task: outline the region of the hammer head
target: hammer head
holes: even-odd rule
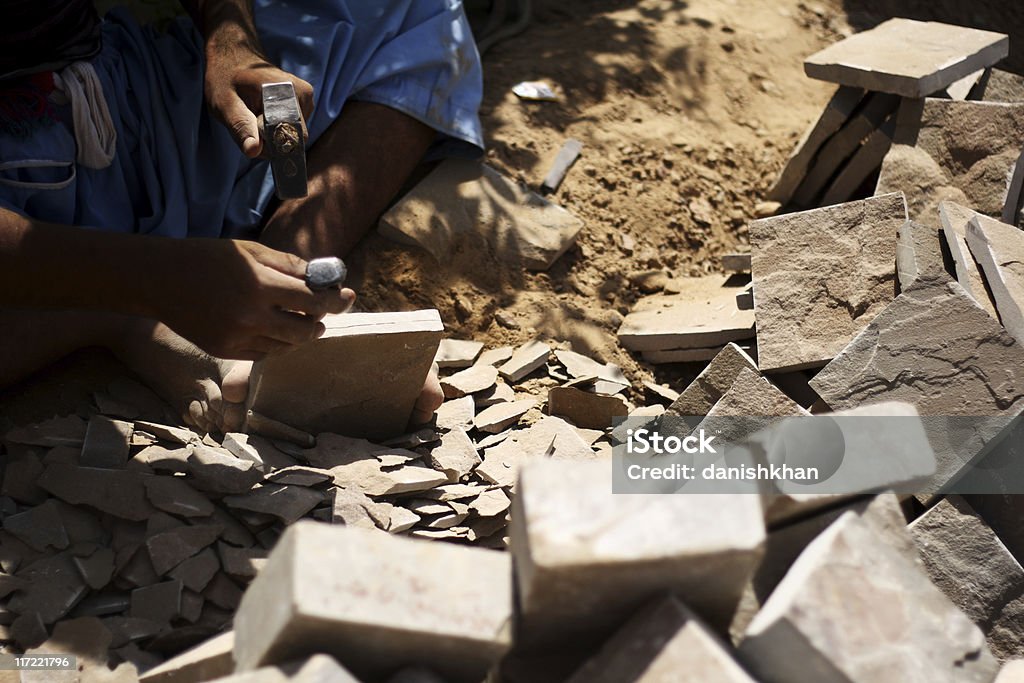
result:
[[[292,82],[263,84],[262,89],[264,124],[264,145],[269,154],[277,195],[281,199],[305,197],[308,193],[305,151],[305,139],[301,113]]]

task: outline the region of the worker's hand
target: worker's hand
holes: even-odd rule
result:
[[[439,381],[439,366],[435,361],[431,368],[415,404],[410,420],[413,426],[420,425],[432,421],[435,411],[443,404],[444,398],[443,391]]]
[[[160,299],[157,312],[159,319],[176,332],[217,358],[255,360],[316,339],[325,332],[320,318],[329,313],[343,313],[351,307],[356,295],[351,289],[312,291],[304,284],[306,261],[294,255],[277,251],[255,242],[219,239],[190,239],[175,241],[184,252],[173,266],[180,274]]]
[[[262,84],[289,81],[293,84],[304,122],[313,112],[313,87],[307,82],[271,64],[261,55],[246,47],[240,46],[227,47],[219,46],[207,50],[207,62],[205,80],[205,93],[207,102],[217,117],[228,129],[244,154],[252,159],[262,154],[262,140],[260,134],[262,107]]]

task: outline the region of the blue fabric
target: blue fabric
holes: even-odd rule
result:
[[[245,159],[224,127],[210,115],[203,101],[203,42],[190,21],[182,18],[163,34],[137,24],[125,11],[113,10],[103,24],[103,51],[91,61],[99,76],[118,135],[115,162],[104,170],[74,167],[75,141],[66,125],[38,126],[27,140],[0,135],[0,206],[46,221],[117,231],[180,237],[213,237],[244,234],[260,223],[274,190],[268,162]],[[254,13],[267,58],[314,85],[314,112],[307,124],[312,145],[332,123],[348,99],[385,104],[420,120],[440,132],[433,156],[479,156],[483,143],[477,112],[483,90],[478,56],[460,3],[456,0],[392,0],[373,2],[338,0],[255,0]],[[51,160],[51,167],[9,168],[26,160]]]

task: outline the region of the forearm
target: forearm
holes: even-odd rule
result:
[[[206,49],[208,56],[211,51],[224,51],[239,48],[243,48],[258,54],[262,54],[256,31],[251,0],[180,0],[182,4],[192,17],[197,27],[206,40]]]
[[[35,221],[0,208],[0,306],[14,308],[65,309],[92,309],[157,318],[159,293],[154,287],[166,286],[173,275],[173,263],[180,263],[182,246],[175,239],[107,233]]]

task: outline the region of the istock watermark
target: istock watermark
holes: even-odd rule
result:
[[[626,453],[643,455],[650,454],[717,454],[718,452],[712,444],[716,437],[707,435],[704,429],[700,429],[697,434],[681,437],[675,435],[663,436],[661,433],[644,428],[638,429],[627,429]]]

